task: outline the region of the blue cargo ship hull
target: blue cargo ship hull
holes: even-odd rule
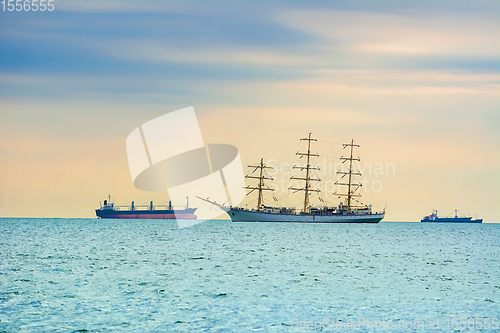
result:
[[[197,217],[194,213],[196,210],[196,208],[186,208],[188,209],[176,210],[124,210],[102,209],[96,209],[96,214],[99,218],[120,219],[197,219]]]
[[[437,210],[435,211],[433,210],[432,214],[428,216],[425,216],[421,221],[421,222],[448,223],[482,223],[483,219],[472,219],[472,217],[459,217],[457,213],[459,211],[455,210],[455,217],[438,217],[437,214]]]
[[[438,223],[442,222],[449,223],[482,223],[483,219],[472,219],[472,217],[467,217],[461,218],[463,217],[454,218],[456,217],[448,218],[442,218],[436,217],[435,219],[425,218],[422,219],[421,222],[431,222]]]

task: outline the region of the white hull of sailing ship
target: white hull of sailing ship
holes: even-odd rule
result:
[[[384,212],[381,213],[349,215],[344,215],[340,214],[336,215],[321,215],[299,214],[288,214],[252,211],[240,209],[231,208],[227,212],[233,222],[286,222],[309,223],[379,223],[384,218],[385,214]]]
[[[319,199],[324,204],[317,206],[313,206],[310,201],[310,194],[322,192],[311,185],[312,181],[322,181],[312,174],[320,168],[313,165],[311,158],[320,156],[316,153],[311,152],[311,142],[318,140],[311,138],[311,132],[308,137],[301,139],[307,142],[307,152],[297,152],[296,155],[307,158],[305,165],[296,165],[292,167],[306,173],[304,176],[293,176],[289,179],[304,181],[304,187],[290,187],[289,190],[296,192],[300,191],[304,192],[303,208],[300,212],[294,207],[272,207],[264,205],[263,192],[275,190],[266,185],[264,181],[274,179],[265,173],[265,169],[272,169],[272,167],[264,164],[263,159],[256,165],[249,165],[253,170],[252,174],[245,177],[258,180],[258,184],[254,186],[246,186],[245,188],[251,190],[248,194],[257,191],[258,195],[257,208],[249,209],[237,207],[228,207],[203,198],[198,198],[217,206],[227,212],[233,222],[286,222],[309,223],[378,223],[385,217],[385,209],[381,212],[372,212],[372,205],[363,204],[359,199],[361,195],[358,190],[363,186],[360,182],[353,181],[355,177],[361,176],[360,171],[354,171],[353,161],[360,161],[359,157],[353,157],[353,147],[360,147],[353,142],[343,145],[343,149],[349,148],[350,152],[348,156],[339,158],[348,166],[347,171],[339,170],[340,179],[334,184],[346,187],[346,191],[341,193],[335,192],[334,196],[344,197],[345,201],[336,206],[326,204],[325,200]],[[252,175],[258,170],[258,175]],[[274,197],[275,201],[279,203],[278,199]]]

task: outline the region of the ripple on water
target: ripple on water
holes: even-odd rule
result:
[[[0,331],[136,332],[179,331],[242,331],[289,332],[292,328],[291,320],[313,321],[327,318],[344,321],[359,317],[374,320],[427,320],[432,319],[498,317],[499,287],[499,225],[460,226],[441,224],[383,223],[376,225],[331,225],[232,223],[224,221],[212,221],[180,230],[170,221],[71,219],[0,219],[1,244],[0,279]]]

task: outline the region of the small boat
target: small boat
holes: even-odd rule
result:
[[[179,208],[174,207],[170,201],[168,205],[154,205],[152,200],[149,205],[136,206],[132,200],[131,205],[121,206],[117,206],[111,201],[111,197],[108,196],[109,201],[104,199],[104,205],[94,211],[99,218],[120,219],[197,219],[197,217],[194,213],[198,208],[189,208],[189,199],[187,198],[187,203],[185,207]]]
[[[438,214],[437,210],[433,210],[432,214],[428,216],[426,216],[420,221],[423,222],[434,222],[441,223],[439,222],[454,223],[482,223],[483,219],[472,219],[472,217],[459,217],[458,214],[457,210],[455,210],[455,217],[438,217],[437,212]]]

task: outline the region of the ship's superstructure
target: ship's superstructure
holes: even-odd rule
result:
[[[303,184],[296,187],[292,186],[288,189],[295,192],[304,192],[304,198],[301,211],[293,207],[283,207],[279,205],[279,200],[273,196],[278,207],[265,205],[263,201],[263,191],[273,191],[273,189],[265,184],[266,180],[274,180],[265,174],[264,170],[273,168],[264,163],[262,158],[259,165],[249,165],[253,170],[253,174],[246,177],[259,180],[256,186],[247,186],[246,188],[252,190],[248,194],[256,190],[258,191],[257,208],[251,209],[236,207],[227,207],[203,198],[200,199],[215,205],[226,211],[233,222],[289,222],[312,223],[378,223],[385,217],[385,210],[381,212],[372,212],[372,206],[363,204],[355,198],[360,197],[359,189],[363,184],[354,181],[353,177],[362,175],[359,171],[353,171],[353,161],[359,161],[358,157],[353,157],[353,147],[360,147],[353,142],[343,145],[344,149],[349,148],[349,157],[341,157],[342,163],[348,162],[347,170],[339,170],[337,174],[342,176],[335,184],[346,188],[345,192],[333,193],[346,199],[337,206],[329,206],[320,198],[324,205],[314,207],[310,204],[310,194],[322,192],[316,187],[312,185],[322,181],[314,173],[320,169],[314,165],[312,159],[320,156],[316,153],[311,151],[311,143],[315,141],[310,132],[307,137],[300,140],[307,142],[307,151],[295,153],[301,158],[305,157],[305,165],[296,165],[292,168],[300,170],[300,175],[293,175],[290,179]],[[253,175],[259,169],[258,175]]]

